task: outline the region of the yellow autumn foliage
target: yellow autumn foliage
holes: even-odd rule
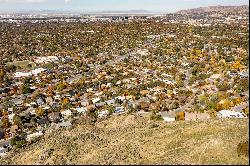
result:
[[[42,117],[45,115],[45,110],[40,107],[36,109],[35,112],[37,116]]]
[[[232,68],[236,70],[242,69],[242,67],[243,67],[239,61],[237,61],[232,64]]]

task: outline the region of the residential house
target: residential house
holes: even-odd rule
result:
[[[64,127],[68,128],[72,126],[72,123],[69,121],[65,121],[67,122],[64,121],[62,122],[61,122],[56,125],[56,129],[61,128],[59,127]]]
[[[101,118],[105,117],[109,114],[108,110],[103,110],[98,112],[98,117]]]
[[[188,121],[202,120],[206,120],[210,119],[210,115],[207,113],[201,113],[189,112],[185,112],[185,120]]]
[[[14,113],[8,115],[9,122],[13,124],[13,119],[15,115]]]
[[[43,132],[41,131],[37,132],[31,134],[28,134],[26,139],[28,142],[35,138],[40,137],[43,135]]]
[[[67,118],[72,115],[72,111],[68,109],[69,110],[62,111],[61,114],[64,118]]]
[[[116,107],[115,109],[115,113],[118,114],[124,113],[125,112],[124,107]]]
[[[100,103],[96,103],[95,106],[98,108],[105,106],[107,104],[104,102],[98,102]]]
[[[244,113],[240,112],[238,112],[227,110],[222,110],[218,112],[217,115],[218,118],[247,118],[247,117]]]
[[[54,113],[49,113],[48,116],[49,121],[56,123],[57,123],[61,120],[60,113],[56,112],[52,112]]]
[[[82,114],[86,112],[87,110],[87,108],[83,107],[79,107],[74,109],[80,114]]]
[[[10,140],[4,140],[0,142],[0,156],[2,157],[6,155],[6,151],[7,153],[9,151],[11,147]]]
[[[161,115],[164,121],[167,122],[174,122],[176,119],[176,113],[173,111],[169,112],[161,112],[157,113],[157,115]]]
[[[115,103],[115,99],[111,99],[111,100],[106,101],[107,105],[114,105]]]
[[[42,117],[38,119],[37,118],[37,122],[39,126],[44,126],[50,122],[48,121],[47,117]]]
[[[36,101],[37,105],[40,106],[44,104],[45,104],[42,98],[38,98]]]

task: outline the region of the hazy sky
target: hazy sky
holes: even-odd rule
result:
[[[194,8],[198,7],[218,5],[249,5],[248,0],[0,0],[0,11],[14,11],[37,10],[70,10],[93,11],[102,11],[139,10],[141,9],[146,10],[160,12],[171,12],[176,11],[182,9]]]

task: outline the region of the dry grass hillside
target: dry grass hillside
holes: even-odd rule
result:
[[[70,129],[60,129],[50,133],[46,133],[42,139],[26,148],[13,151],[3,159],[0,159],[0,164],[249,164],[248,158],[243,156],[238,157],[237,152],[237,145],[242,141],[249,139],[249,131],[248,119],[238,119],[222,120],[216,119],[205,122],[177,122],[172,124],[168,124],[162,121],[152,121],[147,117],[140,117],[136,115],[120,115],[98,122],[94,125],[87,123],[81,123]]]

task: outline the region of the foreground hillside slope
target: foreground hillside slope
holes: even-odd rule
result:
[[[237,152],[237,146],[239,142],[249,139],[248,125],[249,119],[222,119],[224,120],[216,119],[205,122],[177,122],[170,124],[160,121],[152,121],[147,117],[142,117],[135,115],[119,115],[100,121],[93,125],[84,120],[73,128],[69,129],[60,129],[46,134],[41,140],[26,148],[17,150],[11,153],[3,159],[0,159],[0,164],[250,164],[247,157],[238,157]]]

